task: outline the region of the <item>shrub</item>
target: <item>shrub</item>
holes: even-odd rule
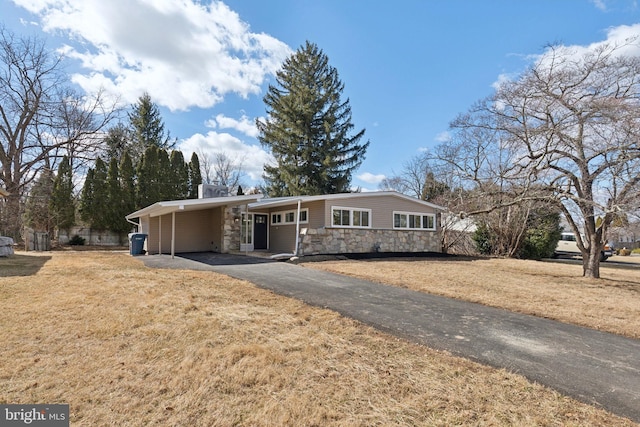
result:
[[[528,230],[519,256],[524,259],[533,259],[538,260],[544,258],[549,258],[553,256],[561,235],[559,228],[554,229],[537,228]]]
[[[81,246],[85,245],[86,240],[80,236],[79,235],[75,235],[69,240],[69,244],[72,246]]]
[[[477,228],[472,237],[477,249],[479,253],[484,255],[488,255],[492,254],[493,250],[493,246],[491,240],[491,234],[486,224],[480,223]]]

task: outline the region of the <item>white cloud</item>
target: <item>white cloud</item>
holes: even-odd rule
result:
[[[591,0],[591,4],[592,2],[596,8],[602,11],[606,11],[607,10],[607,6],[604,0]]]
[[[253,182],[261,181],[262,177],[264,164],[273,163],[274,159],[270,154],[257,145],[250,145],[233,136],[228,133],[219,133],[214,131],[210,131],[205,135],[199,133],[195,134],[179,143],[179,149],[183,152],[186,159],[190,158],[194,151],[199,154],[203,152],[212,155],[219,153],[225,153],[230,159],[234,159],[242,162],[243,170]]]
[[[85,90],[93,92],[102,87],[120,96],[125,103],[132,104],[146,90],[155,102],[172,110],[186,110],[194,106],[208,108],[222,101],[226,94],[235,93],[243,97],[258,93],[267,75],[274,74],[291,51],[286,44],[268,35],[252,33],[248,25],[224,3],[215,0],[206,5],[194,0],[13,0],[16,4],[37,15],[45,31],[67,33],[73,45],[63,47],[68,57],[79,60],[85,71],[74,75],[72,79]]]
[[[499,75],[496,81],[491,85],[494,90],[498,90],[503,84],[508,82],[514,79],[514,78],[518,76],[512,73],[503,73]]]
[[[566,60],[573,62],[581,62],[585,56],[590,53],[594,53],[606,45],[615,46],[616,50],[612,54],[620,57],[625,56],[640,56],[640,24],[622,25],[617,27],[613,27],[608,30],[606,39],[586,46],[576,45],[561,46],[557,47],[557,51],[564,56]],[[551,49],[537,57],[538,64],[542,66],[550,66],[552,60]]]
[[[383,174],[374,174],[367,172],[360,174],[355,177],[369,184],[378,184],[387,177]]]
[[[451,140],[451,133],[448,131],[442,131],[436,135],[435,140],[436,142],[443,143],[447,142]],[[429,150],[424,150],[427,151]]]
[[[227,116],[223,114],[218,114],[215,118],[206,122],[209,127],[215,128],[217,127],[221,129],[233,129],[238,131],[245,135],[253,138],[257,138],[259,134],[255,121],[244,115],[238,120]]]
[[[606,45],[617,46],[615,55],[626,56],[640,56],[640,24],[624,25],[608,28],[606,39],[589,45],[566,45],[554,46],[556,52],[564,56],[566,60],[570,60],[580,62],[584,56],[590,52],[594,52]],[[552,57],[550,48],[546,51],[537,55],[517,55],[529,62],[544,66],[548,66]],[[492,85],[493,90],[498,90],[500,86],[520,77],[520,72],[499,74],[497,79]]]

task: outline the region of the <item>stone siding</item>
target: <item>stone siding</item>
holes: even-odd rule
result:
[[[223,213],[222,236],[222,247],[220,252],[224,253],[228,253],[231,251],[240,251],[241,229],[241,222],[240,224],[241,213],[240,208],[236,206],[231,207],[226,206]]]
[[[299,255],[337,254],[346,253],[393,252],[441,252],[439,232],[431,231],[406,231],[382,229],[321,228],[313,229],[308,228],[301,230],[299,248]]]

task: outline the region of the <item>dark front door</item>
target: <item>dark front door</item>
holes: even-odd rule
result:
[[[254,250],[267,249],[267,225],[268,216],[264,214],[254,214]]]

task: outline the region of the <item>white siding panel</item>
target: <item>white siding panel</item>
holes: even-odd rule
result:
[[[194,252],[211,251],[214,244],[214,231],[212,210],[197,210],[199,211],[180,212],[176,213],[176,234],[175,253],[186,252]],[[170,214],[168,220],[170,227],[171,219]],[[171,236],[169,230],[169,241]]]

